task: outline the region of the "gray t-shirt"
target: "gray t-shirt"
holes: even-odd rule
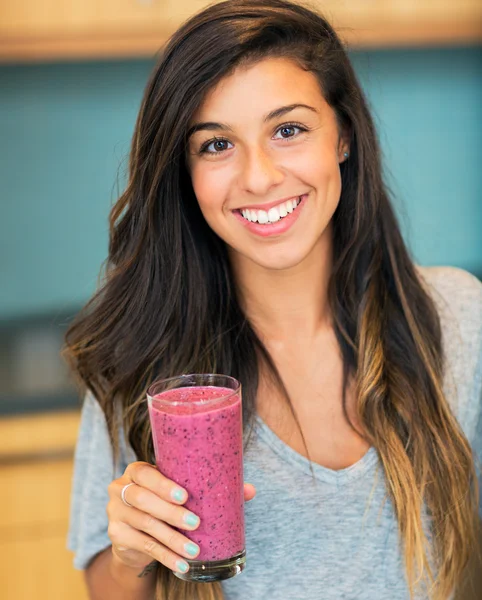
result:
[[[313,463],[314,480],[307,459],[287,445],[257,416],[255,434],[244,457],[245,481],[254,484],[257,490],[257,496],[245,505],[247,562],[245,570],[239,575],[222,583],[226,600],[264,600],[271,598],[306,600],[376,599],[407,600],[409,596],[396,519],[391,502],[387,499],[384,475],[376,450],[372,447],[355,465],[336,471]],[[442,322],[443,341],[447,362],[444,389],[454,413],[479,459],[482,455],[482,284],[467,272],[453,268],[418,268],[439,310]],[[111,544],[107,531],[108,484],[123,473],[126,466],[136,458],[131,448],[123,446],[121,463],[113,471],[112,454],[103,413],[94,399],[88,395],[84,404],[75,458],[68,548],[75,552],[74,567],[84,569],[92,557]]]

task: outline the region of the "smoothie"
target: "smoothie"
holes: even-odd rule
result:
[[[172,389],[155,396],[149,408],[157,466],[160,472],[186,489],[190,496],[184,506],[200,517],[200,525],[196,531],[179,530],[184,535],[200,546],[200,553],[196,561],[215,561],[230,558],[245,549],[244,518],[244,489],[242,443],[242,415],[241,398],[233,389],[210,386],[195,386]]]

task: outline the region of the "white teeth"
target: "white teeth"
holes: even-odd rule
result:
[[[293,200],[289,200],[277,206],[272,208],[268,211],[251,209],[253,210],[245,209],[240,211],[243,217],[249,221],[254,223],[258,222],[262,224],[270,223],[274,223],[287,216],[288,214],[293,212],[301,201],[301,196]]]
[[[257,219],[259,223],[264,224],[268,222],[268,213],[263,210],[259,210],[258,212],[257,210],[257,215],[258,219]]]
[[[268,212],[268,218],[271,223],[276,222],[280,220],[280,215],[277,208],[273,207]]]

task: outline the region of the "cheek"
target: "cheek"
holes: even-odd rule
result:
[[[333,182],[339,180],[340,176],[336,153],[334,152],[324,144],[306,145],[303,152],[298,153],[297,157],[293,157],[293,165],[300,179],[316,187],[332,185]]]
[[[319,217],[312,220],[312,224],[315,229],[321,225],[325,226],[331,219],[339,203],[341,194],[341,175],[337,156],[334,152],[325,150],[326,151],[315,153],[316,152],[307,153],[304,157],[304,162],[300,166],[299,177],[306,183],[315,189],[317,201],[313,206],[313,210],[317,213]]]
[[[209,220],[209,215],[215,211],[219,211],[222,207],[226,196],[227,184],[221,174],[215,169],[205,168],[198,166],[192,170],[191,175],[193,189],[199,204],[201,210],[207,220]]]

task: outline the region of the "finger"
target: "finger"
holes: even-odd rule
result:
[[[113,549],[120,559],[123,560],[123,555],[133,551],[139,552],[147,555],[161,563],[165,566],[173,571],[184,573],[188,571],[189,565],[183,558],[155,539],[135,529],[124,523],[117,523],[115,528],[109,526],[109,536],[112,542]],[[128,563],[128,560],[123,561]]]
[[[244,497],[245,501],[249,501],[253,499],[255,497],[256,493],[256,488],[251,484],[244,483]]]
[[[144,462],[136,462],[129,464],[125,471],[124,476],[138,485],[149,490],[161,498],[166,501],[182,504],[187,500],[188,494],[186,490],[174,482],[167,478],[154,466]]]
[[[177,554],[189,559],[193,559],[197,557],[200,552],[199,546],[183,535],[168,525],[163,521],[157,519],[151,515],[135,509],[127,509],[122,513],[118,514],[118,519],[135,529],[146,533]]]
[[[199,517],[185,508],[174,504],[170,501],[165,501],[149,490],[139,485],[135,484],[126,489],[124,496],[130,507],[135,508],[175,527],[191,531],[197,529],[200,523]],[[118,481],[112,489],[117,490],[114,496],[116,500],[115,519],[119,519],[119,514],[125,514],[124,507],[126,507],[121,497],[122,490],[124,486]]]

